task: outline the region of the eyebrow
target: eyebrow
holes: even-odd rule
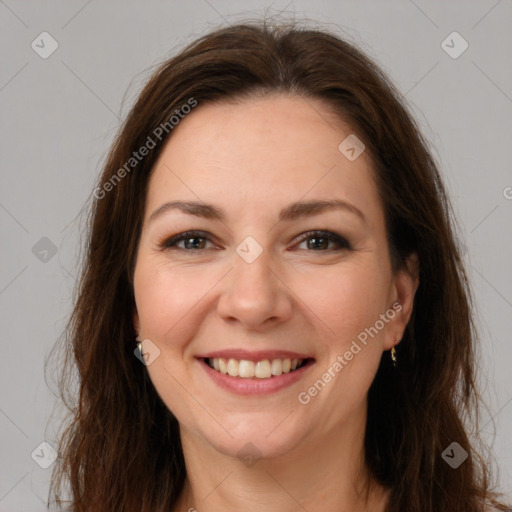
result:
[[[362,211],[350,203],[339,199],[332,200],[321,200],[299,201],[291,204],[282,209],[279,215],[279,221],[289,221],[308,216],[318,214],[330,209],[341,209],[353,213],[366,223],[366,219]],[[187,214],[208,219],[224,222],[226,217],[223,211],[219,208],[213,205],[204,203],[197,201],[181,201],[177,200],[164,203],[152,212],[149,218],[149,222],[161,216],[168,211],[177,210]]]

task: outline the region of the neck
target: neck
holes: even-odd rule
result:
[[[184,489],[175,508],[175,512],[227,512],[243,510],[254,512],[294,512],[298,510],[313,512],[332,510],[343,512],[385,511],[387,491],[372,479],[365,465],[364,456],[364,436],[366,417],[366,409],[362,413],[353,416],[349,422],[318,438],[311,434],[288,453],[276,457],[262,458],[250,466],[244,464],[240,459],[221,453],[203,439],[181,427],[182,444],[187,468],[187,478]]]

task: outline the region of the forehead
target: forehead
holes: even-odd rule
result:
[[[373,177],[370,158],[364,152],[352,162],[339,149],[340,143],[353,133],[350,126],[334,116],[327,105],[315,99],[283,95],[271,95],[232,103],[223,102],[199,105],[174,129],[155,166],[150,181],[147,202],[149,212],[164,202],[176,199],[192,199],[220,205],[227,210],[239,211],[254,208],[263,211],[300,199],[343,199],[351,202],[371,215],[379,215],[379,200]]]

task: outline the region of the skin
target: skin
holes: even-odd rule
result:
[[[135,300],[134,325],[141,339],[150,339],[161,353],[146,370],[163,401],[179,420],[188,477],[176,511],[198,510],[207,512],[244,510],[285,512],[298,510],[299,504],[309,512],[329,510],[351,511],[384,510],[387,492],[373,482],[364,464],[364,433],[367,410],[367,393],[384,352],[400,341],[410,316],[417,280],[413,272],[392,272],[382,206],[372,175],[371,161],[366,153],[350,162],[337,147],[352,131],[346,123],[334,118],[322,102],[288,95],[274,94],[236,102],[199,105],[177,126],[155,165],[148,189],[144,223],[138,249],[134,280]],[[234,348],[257,350],[283,349],[308,354],[316,360],[299,381],[273,394],[264,396],[239,396],[215,385],[195,356],[214,350]],[[326,372],[339,355],[346,352],[357,335],[375,323],[397,300],[403,307],[306,406],[296,398]],[[292,220],[278,221],[278,211],[295,201],[340,199],[358,207],[366,220],[345,209],[329,209]],[[223,221],[202,218],[173,209],[150,221],[149,216],[164,203],[172,200],[199,201],[217,206],[226,213]],[[160,243],[174,234],[194,229],[211,234],[203,249],[186,248],[182,241],[177,248],[162,249]],[[319,228],[347,237],[353,249],[340,248],[332,241],[326,248],[314,249],[300,235]],[[254,262],[248,264],[235,250],[247,236],[252,236],[264,250]],[[260,459],[249,468],[236,455],[248,441],[257,448]]]

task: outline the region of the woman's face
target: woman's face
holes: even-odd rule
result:
[[[392,273],[383,212],[366,152],[354,159],[359,149],[351,139],[340,145],[352,132],[349,126],[334,118],[320,101],[285,95],[271,95],[234,104],[200,104],[176,127],[159,158],[149,184],[143,228],[138,249],[134,280],[136,307],[134,323],[148,358],[147,370],[160,397],[179,420],[182,430],[234,457],[249,441],[262,456],[282,455],[308,441],[328,439],[345,428],[365,429],[366,396],[384,350],[390,349],[401,337],[410,314],[414,285],[407,273]],[[193,231],[180,238],[175,235]]]

